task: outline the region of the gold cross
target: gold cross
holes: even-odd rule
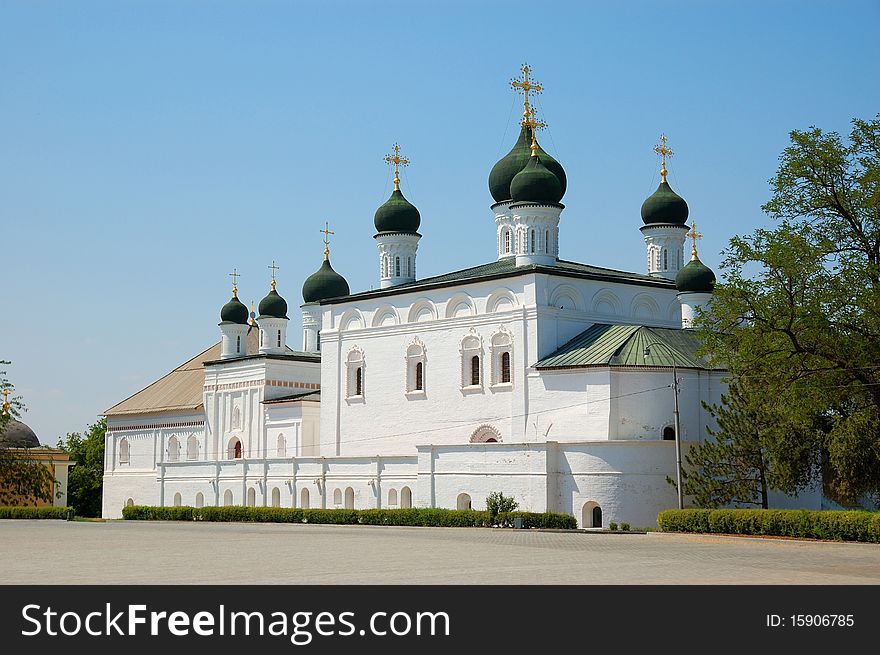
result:
[[[536,130],[541,129],[545,129],[548,125],[542,120],[538,120],[536,117],[537,110],[532,106],[529,110],[529,118],[523,122],[523,127],[531,127],[531,146],[532,156],[536,156],[538,147],[536,141]]]
[[[513,88],[524,94],[524,108],[522,126],[527,126],[530,119],[530,111],[529,94],[533,93],[538,96],[543,90],[543,86],[528,77],[532,69],[527,64],[523,64],[521,68],[522,74],[522,79],[516,78],[511,79],[510,84]]]
[[[702,234],[697,232],[695,228],[695,223],[696,222],[692,221],[691,229],[686,235],[687,238],[691,238],[693,242],[692,249],[692,260],[695,260],[697,257],[697,239],[703,238]]]
[[[661,134],[661,144],[654,147],[655,152],[661,155],[662,159],[661,172],[661,181],[665,183],[667,174],[666,161],[667,157],[672,157],[673,151],[666,146],[667,138],[665,134]]]
[[[401,166],[406,167],[411,161],[400,155],[400,146],[396,142],[392,147],[393,153],[385,156],[384,160],[390,165],[394,166],[395,177],[394,178],[395,191],[399,191],[400,187],[399,186],[400,181],[399,176],[399,167]]]
[[[273,269],[272,270],[272,277],[271,286],[272,290],[275,290],[276,286],[275,273],[275,271],[281,269],[275,265],[274,259],[273,258],[272,265],[267,268]]]
[[[329,222],[325,222],[325,228],[318,231],[324,234],[323,242],[325,245],[324,256],[327,261],[329,258],[329,245],[330,241],[328,236],[336,233],[329,230]]]
[[[240,274],[237,274],[237,270],[238,269],[234,268],[233,272],[227,275],[233,278],[233,297],[237,297],[237,278],[240,277]]]

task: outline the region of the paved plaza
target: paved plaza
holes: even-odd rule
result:
[[[79,583],[124,584],[164,583],[287,584],[385,583],[392,584],[807,584],[880,584],[880,545],[690,535],[573,533],[503,529],[427,528],[226,523],[12,521],[0,521],[0,556],[3,562],[2,584]]]

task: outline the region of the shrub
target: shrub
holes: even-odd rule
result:
[[[68,507],[43,506],[39,507],[29,506],[0,506],[0,519],[66,519]]]
[[[513,512],[518,509],[518,504],[514,498],[505,496],[501,491],[496,491],[490,493],[486,500],[487,511],[490,518],[493,522],[499,514]]]
[[[630,524],[625,522],[621,522],[620,527],[621,531],[629,531],[630,529]]]
[[[314,509],[228,506],[195,508],[191,507],[166,507],[132,506],[123,508],[123,518],[127,520],[190,520],[216,522],[272,522],[289,523],[344,524],[452,527],[489,527],[493,525],[512,526],[515,518],[522,518],[524,528],[573,529],[577,527],[576,519],[571,515],[549,512],[544,513],[512,512],[499,513],[493,520],[487,511],[444,509],[440,508],[374,509],[355,510],[343,509]]]
[[[610,522],[609,525],[609,529],[612,531],[616,531],[618,528],[618,524],[615,522]]]
[[[777,536],[880,543],[880,512],[856,511],[835,511],[736,509],[704,510],[697,509],[667,510],[658,514],[658,524],[661,530],[667,532],[683,532]]]

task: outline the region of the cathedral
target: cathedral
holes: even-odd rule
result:
[[[710,299],[716,276],[697,256],[697,229],[687,225],[688,205],[666,182],[667,137],[656,148],[662,159],[660,187],[640,206],[647,267],[644,273],[624,272],[558,258],[567,179],[563,166],[538,144],[539,122],[529,96],[541,90],[526,65],[512,85],[525,96],[520,135],[510,151],[490,169],[488,184],[496,237],[492,261],[424,279],[416,274],[422,216],[400,190],[399,167],[409,163],[397,146],[386,159],[395,172],[393,193],[375,212],[379,288],[352,293],[346,279],[332,268],[328,245],[319,269],[302,284],[302,348],[288,346],[288,304],[274,280],[255,313],[239,301],[233,275],[232,298],[219,310],[220,341],[108,411],[102,516],[120,517],[124,505],[233,505],[320,508],[484,508],[487,495],[496,490],[514,498],[522,510],[568,512],[585,528],[602,527],[613,521],[653,527],[658,512],[678,505],[677,491],[666,479],[675,478],[677,457],[704,438],[713,419],[702,403],[718,404],[725,389],[724,373],[700,357],[691,322]]]

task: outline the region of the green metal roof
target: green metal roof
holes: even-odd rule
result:
[[[644,367],[673,367],[712,370],[721,370],[696,354],[702,344],[693,330],[661,328],[631,325],[594,324],[553,353],[539,361],[534,367],[541,369],[568,368],[598,366]],[[645,355],[646,347],[649,354]]]
[[[362,292],[321,301],[321,304],[332,304],[354,300],[406,293],[418,290],[436,288],[497,278],[514,277],[531,273],[543,273],[551,275],[582,278],[663,288],[675,289],[674,282],[663,278],[599,267],[562,260],[558,260],[554,265],[545,265],[531,264],[516,266],[515,257],[508,257],[503,259],[469,268],[382,289]]]

